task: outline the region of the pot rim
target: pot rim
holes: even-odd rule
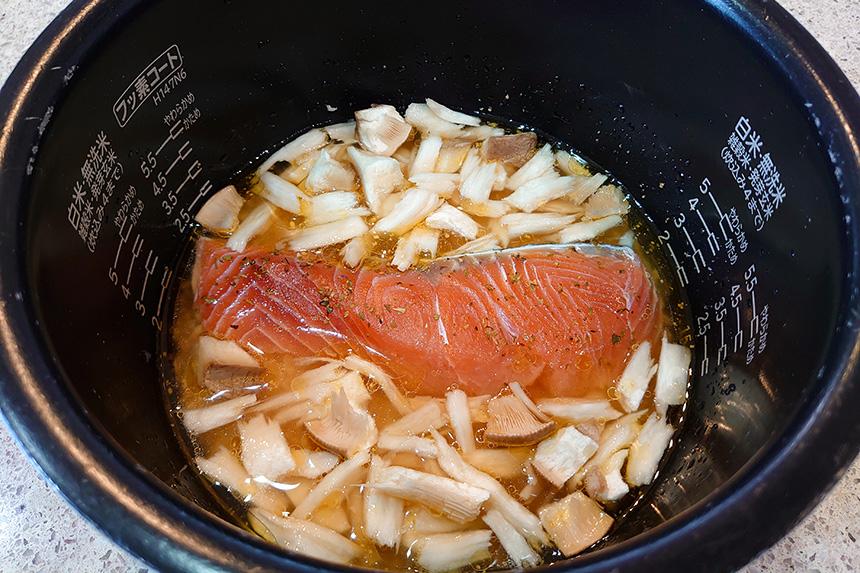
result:
[[[73,506],[117,543],[160,570],[313,570],[355,570],[281,550],[197,507],[137,466],[109,437],[101,434],[64,382],[61,366],[53,360],[30,297],[22,258],[27,243],[22,214],[27,208],[29,173],[22,167],[32,161],[31,150],[43,133],[21,119],[52,109],[63,89],[63,79],[50,69],[54,63],[83,62],[107,31],[144,6],[145,0],[131,0],[119,8],[108,0],[75,0],[53,21],[28,50],[0,91],[0,117],[4,117],[0,141],[0,199],[6,207],[0,214],[0,409],[8,427],[35,465]],[[860,97],[834,61],[801,25],[781,7],[765,0],[705,0],[705,4],[756,44],[816,114],[818,138],[829,152],[843,211],[844,265],[847,271],[836,332],[819,377],[819,386],[776,442],[765,447],[723,486],[674,518],[632,538],[575,559],[575,567],[590,571],[681,568],[725,570],[739,567],[781,537],[814,506],[843,473],[860,448],[860,420],[850,407],[860,402],[860,386],[857,375],[860,329],[854,315],[860,304],[860,211],[855,194],[860,187]],[[786,500],[784,482],[800,490]],[[751,536],[749,526],[763,526]]]

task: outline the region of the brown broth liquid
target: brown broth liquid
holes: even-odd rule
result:
[[[176,294],[168,352],[173,372],[164,378],[169,409],[178,416],[176,427],[190,457],[207,457],[223,446],[240,460],[242,447],[235,423],[193,437],[184,432],[178,411],[210,405],[218,398],[196,378],[194,350],[197,338],[203,333],[199,315],[193,303],[190,275],[191,260],[182,269],[184,277]],[[653,229],[636,205],[631,204],[631,210],[624,218],[624,224],[602,235],[596,243],[616,245],[629,230],[634,236],[633,248],[644,262],[658,292],[663,326],[673,341],[684,343],[684,333],[689,331],[689,319],[683,295],[661,251]],[[357,566],[396,571],[423,571],[409,556],[410,533],[404,534],[398,551],[377,547],[362,532],[363,484],[357,483],[330,497],[311,515],[311,520],[331,528],[358,543],[364,550],[362,558],[352,563]],[[290,382],[299,373],[310,367],[295,364],[295,357],[280,355],[260,356],[260,365],[265,368],[265,387],[255,392],[259,401],[291,389]],[[317,480],[287,478],[267,488],[271,505],[290,511]],[[251,241],[254,246],[274,247],[287,232],[301,227],[301,218],[279,210],[276,221],[266,233]],[[368,407],[380,431],[399,417],[384,395],[371,383],[367,385],[372,398]],[[298,419],[280,425],[291,448],[323,450],[312,441]],[[393,464],[445,476],[436,461],[408,453],[389,455]],[[247,504],[220,486],[212,486],[228,512],[244,522],[249,531],[255,531],[247,520]],[[510,560],[493,537],[491,558],[465,569],[479,571],[511,567]],[[617,519],[621,518],[644,495],[641,489],[632,488],[628,495],[603,509]],[[540,493],[525,505],[537,515],[539,507],[568,495],[566,489],[556,490],[544,482]],[[397,239],[378,239],[364,265],[381,265],[393,252]],[[609,398],[616,409],[623,412],[615,388],[594,387],[582,394],[597,398]],[[240,215],[240,219],[262,201],[253,192],[259,181],[250,180],[240,187],[250,196]],[[514,478],[498,480],[515,496],[530,480],[523,469]],[[444,253],[464,243],[462,238],[443,231],[439,243],[439,252]],[[338,245],[317,251],[316,256],[330,257],[335,263],[340,261]],[[524,461],[532,455],[536,446],[514,448],[514,454]],[[559,551],[547,549],[542,556],[544,564],[563,559]],[[681,425],[682,408],[676,407],[670,410],[670,419],[676,429]],[[407,502],[406,530],[418,511],[427,511]],[[483,441],[483,423],[475,423],[478,447],[490,447]],[[653,410],[653,396],[648,390],[640,409]],[[511,242],[510,247],[536,243],[534,238],[527,236]],[[487,529],[486,525],[479,519],[467,525],[463,529]],[[582,173],[598,172],[582,162]],[[451,443],[455,439],[446,427],[443,432]],[[423,397],[406,394],[417,403]],[[483,226],[489,220],[474,216]],[[256,531],[266,537],[266,531]]]

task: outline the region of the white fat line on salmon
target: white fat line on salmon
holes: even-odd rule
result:
[[[444,342],[445,345],[449,345],[449,342],[446,329],[442,320],[441,315],[441,310],[439,304],[439,300],[438,295],[434,295],[434,311],[437,324],[437,329]]]

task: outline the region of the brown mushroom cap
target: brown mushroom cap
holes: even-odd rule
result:
[[[347,458],[359,451],[371,447],[376,441],[378,434],[373,418],[366,412],[356,410],[349,401],[345,391],[342,387],[334,396],[327,414],[321,418],[305,422],[305,427],[314,441],[326,449]]]
[[[534,152],[537,142],[537,137],[535,133],[531,132],[525,132],[511,135],[493,136],[488,138],[483,148],[487,161],[499,161],[507,164],[513,167],[518,168],[525,164]]]
[[[216,392],[259,386],[265,383],[262,377],[265,372],[264,368],[256,367],[219,364],[212,364],[206,370],[203,379],[203,384],[209,389]]]
[[[556,426],[553,421],[539,421],[524,402],[514,395],[495,396],[488,404],[488,419],[485,434],[485,438],[492,443],[500,445],[528,445],[536,443],[553,432]]]

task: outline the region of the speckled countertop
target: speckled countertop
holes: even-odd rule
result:
[[[0,572],[145,572],[149,570],[143,563],[118,547],[75,512],[29,463],[2,425],[0,425]],[[860,459],[859,457],[836,486],[816,509],[782,540],[742,570],[746,572],[791,571],[860,572]],[[856,87],[860,88],[860,0],[783,0],[783,4],[805,25],[833,56]],[[69,0],[0,0],[0,85],[4,81],[21,55],[42,30]]]

